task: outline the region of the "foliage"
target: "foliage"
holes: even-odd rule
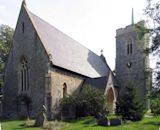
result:
[[[159,114],[160,114],[160,100],[158,99],[153,99],[155,100],[151,100],[151,112],[156,115]]]
[[[79,117],[87,116],[88,115],[92,115],[96,117],[99,114],[97,113],[101,113],[106,114],[106,101],[104,96],[102,92],[101,94],[101,91],[90,86],[84,86],[84,88],[79,92],[77,92],[77,91],[70,95],[63,98],[61,102],[61,107],[62,111],[68,110],[72,108],[71,107],[75,109],[76,111],[76,116]]]
[[[152,53],[155,58],[157,59],[157,63],[156,67],[153,71],[155,75],[154,86],[155,87],[160,87],[160,60],[159,62],[160,54],[160,1],[148,0],[148,4],[145,10],[145,13],[147,18],[149,22],[148,22],[150,26],[147,28],[149,28],[148,31],[149,29],[150,38],[152,39],[152,43],[150,48],[148,48],[148,53]]]
[[[156,115],[159,114],[160,114],[160,99],[159,101],[160,97],[160,90],[156,88],[153,88],[149,97],[151,102],[151,106],[150,106],[151,108],[151,112]]]
[[[125,88],[124,87],[123,93],[120,97],[117,103],[116,104],[116,113],[117,115],[121,115],[123,120],[124,119],[135,121],[140,120],[143,118],[144,112],[144,103],[143,101],[138,99],[136,96],[136,89],[134,84],[130,82],[129,82]]]
[[[153,71],[155,77],[153,86],[150,97],[151,103],[151,109],[154,114],[156,114],[160,113],[160,103],[158,99],[160,98],[160,63],[159,58],[160,60],[160,2],[159,0],[157,1],[151,0],[147,0],[148,2],[148,4],[145,10],[145,13],[147,17],[149,20],[149,26],[150,24],[149,30],[150,36],[152,40],[152,42],[151,46],[148,50],[149,53],[153,54],[157,60],[157,62],[156,66]]]
[[[0,87],[3,83],[3,75],[6,62],[8,57],[9,51],[11,47],[11,44],[14,30],[10,27],[6,25],[0,25]]]
[[[142,21],[136,24],[135,25],[135,31],[137,32],[138,36],[138,40],[142,40],[143,39],[144,40],[145,33],[146,34],[150,32],[150,29],[146,28],[144,25],[144,21]]]
[[[151,92],[149,96],[150,99],[152,100],[156,99],[160,99],[160,89],[156,88],[152,88]]]
[[[11,47],[12,39],[14,31],[12,28],[7,25],[0,25],[0,72],[1,74],[3,70],[8,57],[9,51]]]
[[[78,93],[77,92],[73,92],[75,93],[72,93],[72,95],[68,95],[66,96],[62,99],[60,104],[62,112],[63,111],[70,111],[68,110],[72,107],[75,108],[76,106],[76,102]]]

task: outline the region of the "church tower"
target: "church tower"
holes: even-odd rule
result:
[[[116,77],[118,82],[120,86],[120,94],[124,93],[123,89],[129,82],[133,82],[136,87],[136,90],[138,97],[143,98],[146,96],[150,87],[149,77],[147,71],[148,73],[149,65],[149,59],[148,55],[144,53],[144,51],[149,45],[149,40],[147,36],[140,36],[140,32],[137,30],[137,26],[145,27],[145,22],[143,21],[138,22],[140,23],[134,24],[133,17],[133,12],[132,14],[132,24],[123,28],[117,29],[116,32]]]

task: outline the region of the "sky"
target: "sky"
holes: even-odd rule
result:
[[[32,12],[51,24],[86,47],[94,52],[99,55],[101,54],[100,52],[103,48],[103,54],[106,58],[107,62],[113,71],[115,67],[115,62],[116,48],[115,43],[116,29],[123,28],[128,25],[131,24],[131,20],[132,8],[134,8],[134,19],[135,23],[145,18],[143,9],[145,9],[147,0],[26,0],[27,8]],[[5,24],[15,28],[21,6],[22,0],[0,0],[0,24]]]

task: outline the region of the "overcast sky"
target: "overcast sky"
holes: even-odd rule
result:
[[[45,20],[60,30],[68,35],[88,48],[100,56],[100,50],[103,49],[106,59],[108,63],[112,70],[114,69],[115,65],[115,53],[116,55],[115,47],[115,43],[116,29],[124,27],[131,24],[131,11],[134,7],[134,21],[137,22],[144,19],[143,10],[146,6],[146,0],[26,0],[27,8],[32,12]],[[20,9],[22,0],[0,0],[0,24],[6,24],[14,28],[15,28]]]

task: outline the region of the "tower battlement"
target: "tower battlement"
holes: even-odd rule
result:
[[[123,28],[120,28],[116,30],[116,36],[122,35],[122,34],[126,33],[133,32],[134,28],[135,30],[135,25],[144,26],[145,26],[145,21],[143,20],[141,21],[139,21],[139,22],[135,24],[131,24]]]
[[[120,28],[116,30],[116,36],[123,35],[121,34],[127,33],[133,31],[134,26],[133,25],[129,25],[124,28]]]

